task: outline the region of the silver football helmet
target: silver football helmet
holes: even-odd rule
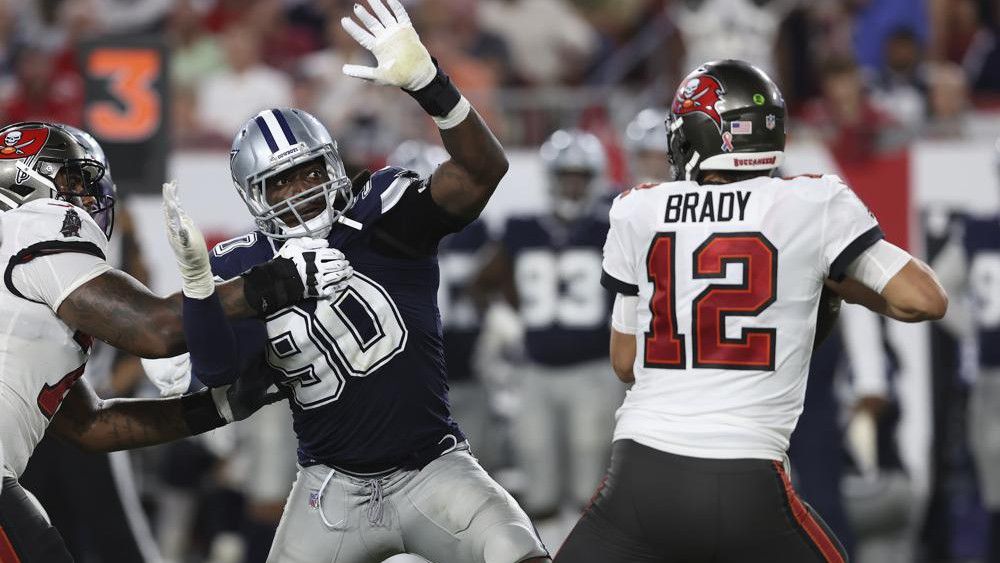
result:
[[[408,140],[403,142],[387,156],[387,164],[417,172],[421,178],[426,178],[433,174],[437,167],[450,158],[446,149],[439,145],[417,140]]]
[[[304,236],[325,238],[331,229],[354,204],[354,194],[337,149],[337,145],[327,130],[315,117],[300,109],[277,108],[262,111],[246,123],[234,139],[230,155],[230,168],[236,188],[255,220],[257,227],[268,236],[278,240]],[[292,168],[322,158],[329,179],[325,182],[280,201],[268,202],[266,186],[267,180]],[[314,217],[304,217],[302,210],[313,205],[321,198],[325,203],[324,210]],[[296,224],[290,224],[283,218],[295,218]]]
[[[643,151],[656,152],[665,155],[668,149],[665,121],[667,110],[662,108],[646,108],[639,112],[627,126],[625,133],[625,147],[628,152],[635,153]]]
[[[549,189],[555,214],[565,220],[573,220],[582,216],[601,193],[605,186],[606,155],[603,146],[596,135],[577,129],[555,131],[541,147],[540,154],[545,166],[549,182]]]

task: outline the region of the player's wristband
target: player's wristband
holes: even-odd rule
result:
[[[419,103],[422,108],[434,118],[445,118],[464,99],[445,72],[439,66],[436,59],[432,59],[438,72],[433,79],[425,86],[417,90],[404,90]]]
[[[211,390],[206,388],[196,392],[180,396],[182,415],[191,435],[196,435],[222,426],[227,423],[219,413],[211,394]]]
[[[305,290],[294,263],[290,258],[276,258],[268,262],[254,267],[242,275],[244,282],[244,296],[250,306],[257,312],[258,316],[264,316],[301,301],[304,297]]]
[[[453,128],[465,120],[471,110],[471,104],[463,95],[458,103],[445,117],[432,117],[439,128],[443,130]]]

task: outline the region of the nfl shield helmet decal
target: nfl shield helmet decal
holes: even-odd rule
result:
[[[775,129],[776,123],[776,117],[772,114],[768,114],[765,119],[765,125],[766,129],[771,130]]]

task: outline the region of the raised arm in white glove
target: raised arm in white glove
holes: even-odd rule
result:
[[[173,182],[163,183],[163,206],[168,240],[173,251],[183,280],[182,290],[185,296],[197,299],[205,299],[215,291],[215,285],[209,261],[208,252],[203,235],[180,205],[176,184]]]

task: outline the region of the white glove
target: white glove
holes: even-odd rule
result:
[[[377,61],[377,67],[344,64],[343,73],[350,76],[373,81],[379,84],[396,86],[411,91],[419,90],[431,82],[437,74],[437,70],[427,50],[421,42],[405,10],[398,0],[385,0],[392,12],[383,5],[383,0],[367,0],[375,15],[359,4],[354,4],[354,12],[365,28],[350,18],[344,17],[341,21],[343,28],[361,45],[373,53]]]
[[[191,369],[190,356],[187,352],[183,354],[168,358],[150,359],[142,358],[141,363],[149,380],[159,389],[161,396],[166,397],[181,395],[188,390],[191,380]]]
[[[177,193],[177,188],[174,182],[163,183],[163,205],[168,239],[173,250],[183,281],[183,292],[185,296],[197,299],[205,299],[215,291],[215,285],[209,261],[208,251],[202,234],[181,207]]]
[[[278,256],[292,260],[305,288],[304,297],[325,299],[336,295],[346,287],[349,279],[353,274],[353,269],[342,252],[334,248],[329,248],[326,240],[307,237],[299,237],[287,240],[278,253]]]

